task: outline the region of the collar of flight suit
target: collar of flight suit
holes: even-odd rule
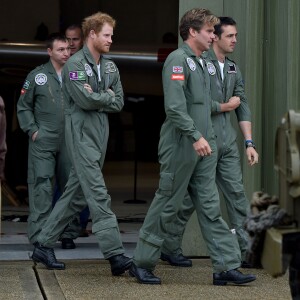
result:
[[[86,59],[90,65],[93,69],[95,74],[98,78],[98,72],[97,65],[87,46],[85,44],[82,49],[83,52]],[[102,63],[104,58],[103,55],[99,55],[100,69],[101,77],[103,77],[104,71],[103,63]]]
[[[184,42],[181,47],[184,51],[189,57],[193,57],[195,60],[197,57],[194,52],[187,43]]]
[[[215,66],[219,73],[220,73],[220,68],[218,60],[216,55],[212,47],[207,51],[205,53],[205,57],[209,59]],[[224,71],[223,69],[224,77],[224,83],[225,81],[226,76],[227,78],[227,73],[229,68],[228,61],[230,61],[234,64],[235,64],[233,60],[232,62],[227,56],[225,56],[224,65]]]
[[[48,62],[44,64],[44,67],[49,75],[50,73],[54,79],[60,83],[57,73],[50,59],[49,60]]]
[[[96,64],[97,65],[90,51],[86,45],[84,45],[82,49],[83,52],[85,57],[89,64],[96,68]],[[101,61],[101,56],[99,53],[99,61]]]
[[[196,54],[194,52],[187,43],[184,42],[181,47],[186,54],[187,55],[190,57],[192,57],[194,61],[195,61],[200,65],[202,69],[204,69],[206,64],[205,59],[203,56],[203,52],[200,56],[196,56]],[[203,66],[200,62],[200,59],[204,60],[203,61]]]

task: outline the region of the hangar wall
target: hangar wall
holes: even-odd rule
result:
[[[282,117],[289,109],[300,110],[300,104],[300,61],[299,57],[300,47],[299,33],[300,27],[300,2],[295,0],[179,0],[179,19],[185,11],[194,7],[202,7],[207,8],[217,15],[227,15],[232,17],[237,21],[238,29],[238,43],[235,51],[231,58],[235,60],[240,67],[244,77],[246,93],[252,113],[253,135],[260,157],[260,163],[253,168],[249,168],[245,158],[243,140],[240,134],[238,141],[243,159],[242,162],[244,183],[247,195],[250,201],[253,191],[262,190],[272,195],[278,195],[278,175],[274,170],[275,148],[275,134]],[[183,246],[186,255],[203,255],[206,251],[202,239],[195,241],[196,236],[189,237],[186,233]],[[198,229],[197,221],[193,219],[187,231],[192,232]],[[196,242],[192,248],[193,241]]]

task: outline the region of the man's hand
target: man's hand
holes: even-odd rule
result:
[[[90,94],[94,92],[93,91],[90,85],[86,83],[85,82],[84,87]]]
[[[33,133],[31,138],[32,138],[33,143],[35,141],[38,134],[38,131],[37,131]]]
[[[109,88],[108,90],[107,88],[107,93],[108,91],[110,95],[114,97],[115,97],[115,95],[114,91]]]
[[[198,141],[193,144],[193,146],[195,150],[199,156],[207,156],[211,155],[212,151],[209,144],[208,143],[202,136]]]
[[[253,165],[258,163],[258,160],[259,156],[255,149],[252,147],[248,147],[246,150],[246,152],[248,163],[250,166],[254,166]]]

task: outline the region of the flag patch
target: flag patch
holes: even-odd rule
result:
[[[173,66],[173,73],[183,73],[183,67],[181,66]]]

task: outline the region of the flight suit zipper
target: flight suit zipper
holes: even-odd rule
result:
[[[205,99],[205,107],[207,111],[206,116],[206,125],[204,129],[204,135],[205,139],[208,139],[207,134],[208,136],[208,119],[211,114],[211,106],[209,102],[210,101],[209,97],[205,97],[208,99]],[[207,71],[203,68],[207,68],[205,59],[202,59],[203,63],[203,67],[202,65],[199,58],[199,62],[201,66],[202,71],[204,78],[205,96],[207,92],[207,81],[209,74],[204,71]]]

